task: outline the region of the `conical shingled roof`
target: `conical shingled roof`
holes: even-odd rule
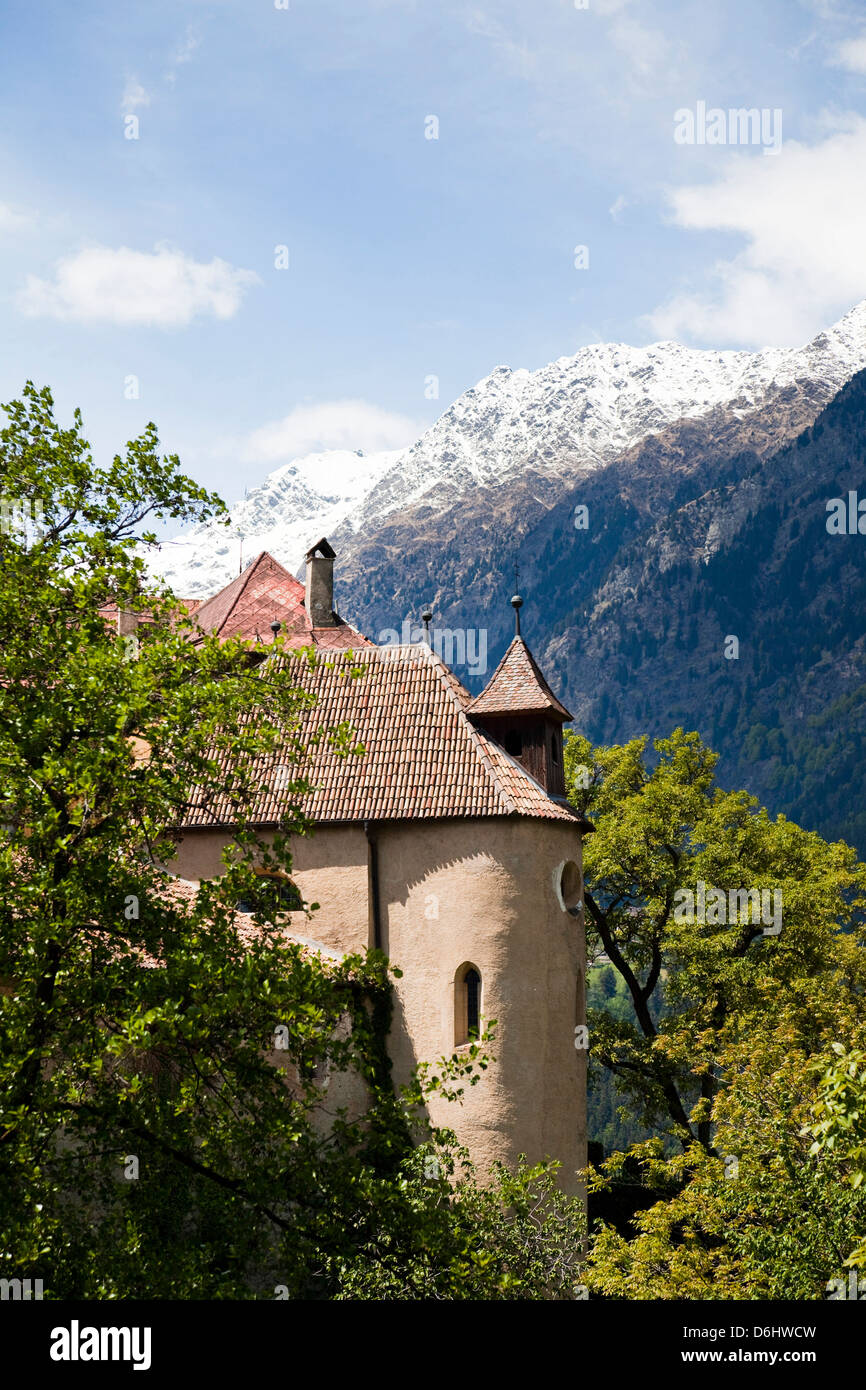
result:
[[[573,717],[554,695],[521,635],[516,634],[486,687],[466,708],[469,715],[506,715],[531,713],[540,713],[569,722]]]

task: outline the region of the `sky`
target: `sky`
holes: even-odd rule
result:
[[[866,295],[866,0],[415,0],[75,0],[0,0],[0,401],[17,398],[26,379],[52,388],[62,420],[80,405],[98,461],[104,461],[152,420],[188,472],[232,502],[290,458],[329,448],[380,450],[408,445],[464,391],[501,364],[534,369],[592,342],[678,340],[701,348],[755,348],[805,343]],[[742,108],[757,112],[755,125],[728,114]]]

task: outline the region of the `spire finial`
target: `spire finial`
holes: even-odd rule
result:
[[[421,615],[424,626],[425,634],[425,640],[428,646],[430,645],[430,633],[429,624],[433,617],[432,608],[428,605],[424,610]]]
[[[523,600],[519,593],[519,566],[516,561],[514,566],[515,584],[515,593],[511,600],[511,604],[514,609],[515,615],[515,635],[520,637],[520,609],[523,604]]]

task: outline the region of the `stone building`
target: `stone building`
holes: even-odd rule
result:
[[[324,744],[309,747],[307,774],[315,789],[302,806],[315,822],[315,833],[293,843],[293,880],[304,901],[320,904],[312,922],[303,912],[291,913],[290,932],[330,953],[380,947],[400,969],[390,1041],[395,1081],[405,1081],[414,1063],[460,1052],[489,1020],[495,1020],[494,1062],[458,1104],[434,1099],[429,1105],[432,1122],[454,1129],[483,1171],[494,1158],[512,1164],[522,1152],[533,1162],[547,1156],[560,1160],[562,1187],[579,1191],[574,1173],[586,1163],[586,1055],[575,1032],[584,1021],[585,951],[582,908],[582,837],[590,828],[566,802],[561,728],[571,717],[549,687],[518,630],[486,688],[474,698],[427,643],[376,647],[338,616],[333,605],[333,549],[323,540],[309,552],[304,586],[265,553],[217,596],[196,608],[197,620],[210,631],[272,641],[278,624],[292,647],[313,646],[335,656],[312,668],[300,654],[270,657],[290,664],[294,683],[316,696],[305,729],[349,721],[365,751],[361,758],[341,758]],[[193,882],[219,874],[228,828],[213,807],[192,812],[172,871]],[[262,831],[278,821],[279,785],[275,783],[255,813]]]

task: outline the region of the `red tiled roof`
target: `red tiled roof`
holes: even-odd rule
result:
[[[293,683],[316,696],[316,704],[299,715],[301,735],[312,737],[318,729],[348,721],[365,751],[363,757],[337,755],[324,742],[309,745],[308,758],[298,767],[272,759],[261,770],[262,795],[252,817],[259,826],[277,823],[287,793],[279,788],[293,777],[306,777],[315,789],[299,803],[314,822],[329,823],[457,817],[525,816],[582,823],[576,812],[565,803],[552,799],[527,771],[466,716],[472,697],[442,661],[424,642],[413,646],[363,648],[339,661],[310,663],[291,654],[270,659],[289,664]],[[227,823],[231,816],[227,806],[205,807],[199,803],[187,816],[187,828]],[[364,667],[359,678],[350,674],[354,664]]]
[[[117,603],[112,601],[102,605],[97,611],[102,618],[108,623],[116,624],[119,611]],[[175,598],[174,602],[182,607],[188,615],[194,613],[202,601],[197,598]],[[138,625],[153,623],[152,612],[145,610],[140,610],[136,615]]]
[[[200,605],[195,614],[196,620],[204,630],[225,640],[231,637],[271,642],[270,624],[276,619],[282,626],[282,637],[293,647],[309,646],[337,649],[364,647],[369,641],[339,617],[334,627],[312,629],[307,618],[304,586],[267,552],[262,552],[245,570],[218,593]]]
[[[516,634],[484,690],[470,703],[468,710],[471,715],[501,715],[542,712],[568,722],[573,717],[554,695],[522,637]]]

